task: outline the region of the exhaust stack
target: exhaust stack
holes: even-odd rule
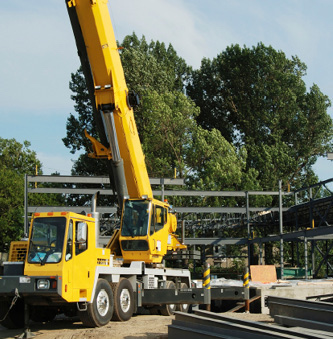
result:
[[[97,200],[99,196],[100,192],[98,190],[93,196],[91,202],[91,212],[92,216],[95,220],[95,234],[96,244],[96,248],[102,247],[99,242],[100,232],[100,219],[99,212],[97,212]]]

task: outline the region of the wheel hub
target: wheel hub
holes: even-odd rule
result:
[[[101,316],[105,316],[107,313],[109,309],[109,298],[107,292],[103,289],[98,293],[96,303],[98,312]]]
[[[128,312],[128,311],[130,308],[131,302],[130,297],[130,293],[128,289],[123,289],[120,294],[120,304],[121,308],[124,313]]]

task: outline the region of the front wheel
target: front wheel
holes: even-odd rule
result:
[[[133,289],[131,284],[129,280],[122,277],[119,282],[115,284],[112,284],[113,288],[114,300],[114,309],[113,320],[120,321],[125,321],[129,320],[132,316],[134,311],[134,302]]]
[[[83,324],[88,327],[100,327],[106,325],[111,319],[113,314],[114,308],[114,302],[112,290],[109,283],[103,279],[98,279],[97,283],[94,297],[93,302],[87,305],[87,310],[79,312],[80,318]]]

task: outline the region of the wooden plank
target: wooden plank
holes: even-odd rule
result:
[[[251,281],[255,282],[268,283],[276,282],[277,278],[276,269],[274,265],[250,265],[250,267]]]

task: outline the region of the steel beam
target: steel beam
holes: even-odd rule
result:
[[[331,324],[324,323],[319,321],[314,321],[310,319],[295,318],[293,317],[281,315],[275,315],[274,317],[274,321],[279,324],[285,326],[289,327],[293,327],[306,328],[321,331],[333,332],[333,325]],[[329,336],[325,336],[326,339]]]
[[[293,232],[287,233],[285,233],[281,235],[274,235],[266,237],[261,238],[257,238],[250,240],[250,243],[262,243],[276,241],[280,241],[281,237],[286,241],[294,241],[296,240],[303,241],[305,237],[309,240],[314,239],[318,240],[323,239],[332,239],[333,237],[333,226],[328,226],[324,227],[321,227]]]
[[[266,331],[267,329],[271,330],[272,328],[282,334],[295,336],[295,330],[293,329],[285,328],[281,327],[275,328],[276,325],[272,324],[268,324],[259,322],[255,322],[242,319],[235,318],[227,315],[224,313],[225,314],[220,314],[209,312],[202,310],[195,310],[195,314],[200,316],[223,321],[227,321],[232,323],[236,325],[244,325],[255,328],[264,330]],[[312,338],[315,337],[311,334],[305,334],[301,337],[304,338]]]
[[[314,334],[304,334],[297,331],[288,330],[275,326],[262,324],[261,326],[253,322],[243,321],[234,322],[233,319],[222,317],[214,320],[212,317],[193,314],[177,313],[168,330],[168,338],[171,339],[181,338],[185,339],[189,338],[193,339],[198,338],[244,338],[248,339],[253,338],[260,339],[283,338],[295,339],[298,338],[306,338],[310,339],[327,338],[327,337]]]
[[[64,176],[42,175],[28,175],[27,178],[28,182],[37,182],[60,183],[78,183],[101,184],[105,184],[109,185],[110,181],[109,177],[105,176]],[[161,184],[172,185],[184,185],[184,179],[164,178],[150,178],[150,183],[157,185]]]
[[[333,305],[332,303],[304,300],[268,296],[267,301],[271,316],[273,316],[276,322],[287,326],[301,326],[313,329],[321,329],[329,331],[333,331],[333,326],[332,322],[333,316]]]
[[[245,238],[185,238],[185,244],[188,245],[207,245],[205,246],[214,245],[244,245],[248,243],[248,240]]]
[[[81,213],[83,211],[87,213],[91,213],[91,207],[89,206],[29,206],[28,209],[28,213],[43,212],[56,212],[69,211],[77,213]],[[118,208],[114,207],[104,207],[98,206],[97,208],[97,212],[102,213],[116,213]]]

